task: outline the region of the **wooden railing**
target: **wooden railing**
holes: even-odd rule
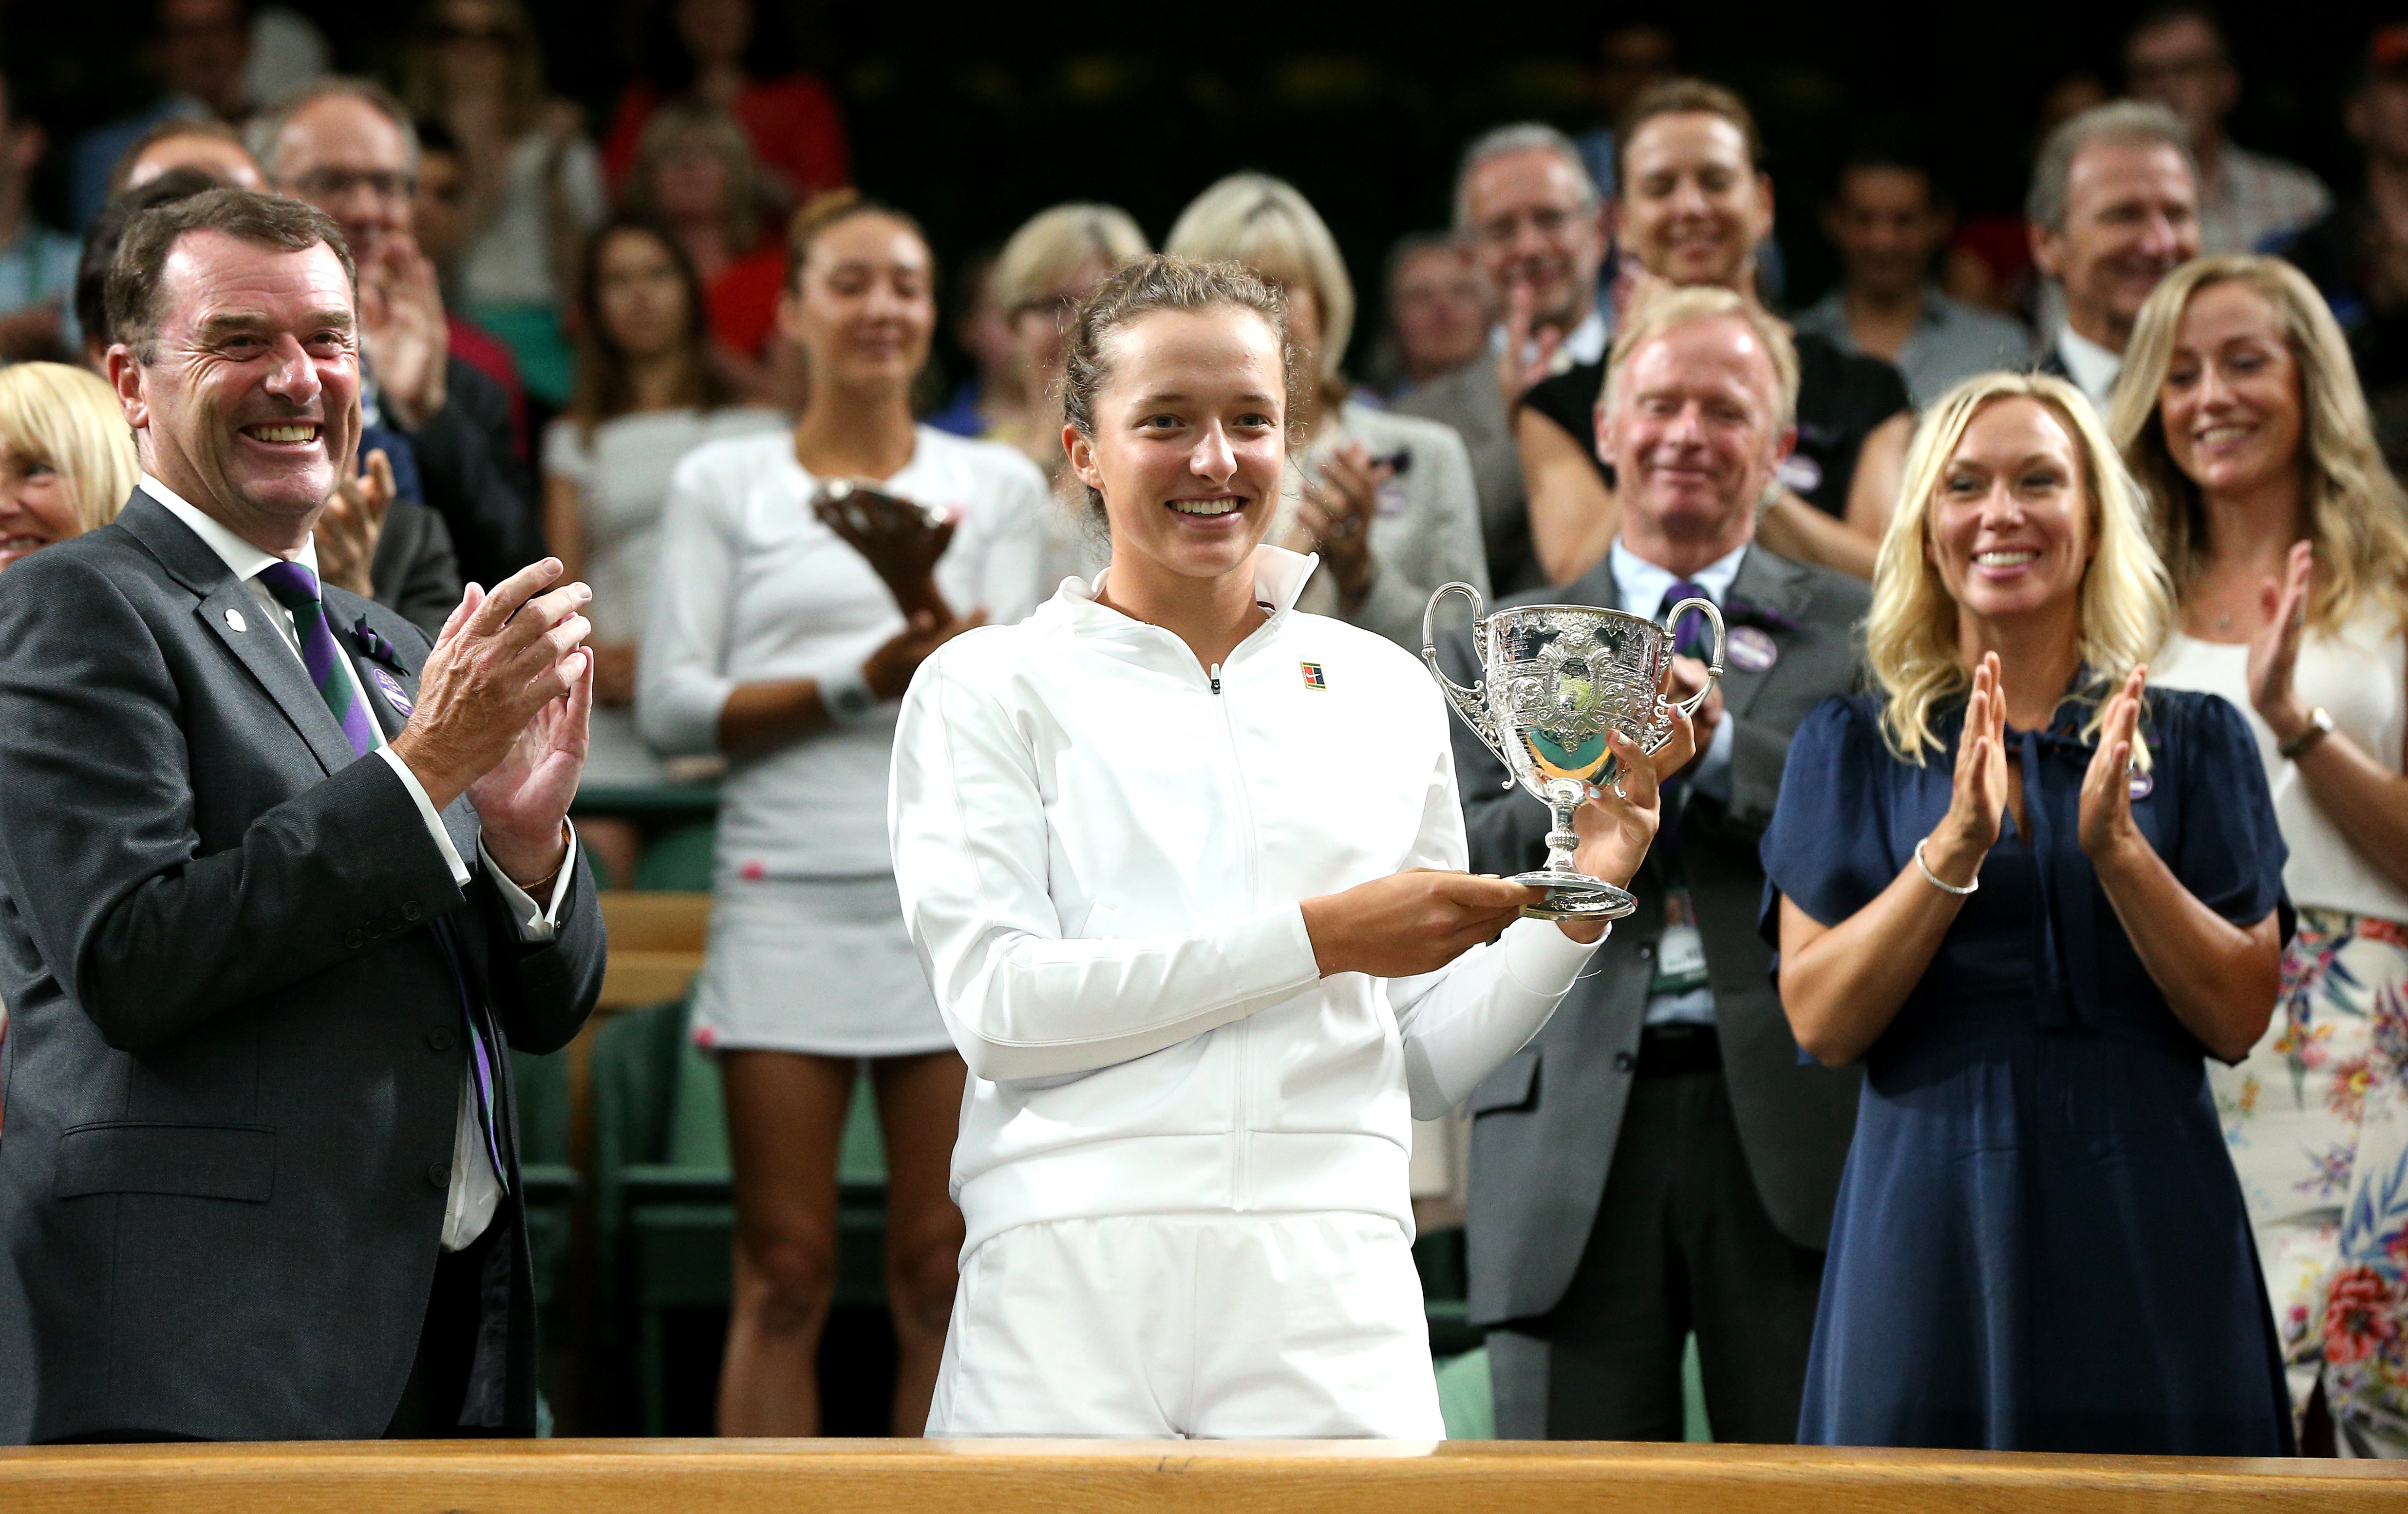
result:
[[[557,1440],[552,1441],[58,1448],[0,1450],[0,1507],[11,1514],[373,1514],[461,1509],[485,1514],[678,1514],[688,1509],[768,1514],[937,1514],[958,1510],[1071,1514],[1158,1510],[1170,1514],[2210,1514],[2408,1510],[2408,1469],[2374,1463],[2198,1460],[1686,1445],[1091,1442]]]

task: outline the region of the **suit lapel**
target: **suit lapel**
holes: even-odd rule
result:
[[[1784,618],[1794,626],[1802,624],[1807,596],[1803,571],[1787,560],[1751,544],[1734,578],[1728,599],[1749,603]],[[1729,665],[1728,656],[1723,681],[1725,704],[1734,714],[1744,715],[1779,665],[1778,657],[1765,668],[1752,670]],[[1778,652],[1785,652],[1794,630],[1773,626],[1759,626],[1756,628],[1771,638]],[[1724,610],[1727,621],[1731,610],[1727,603]]]

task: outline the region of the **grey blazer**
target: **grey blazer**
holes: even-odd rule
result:
[[[1695,794],[1684,813],[1680,847],[1708,962],[1728,1092],[1756,1188],[1775,1226],[1800,1247],[1824,1248],[1856,1112],[1861,1074],[1801,1064],[1771,977],[1772,954],[1756,930],[1764,881],[1756,847],[1778,795],[1785,749],[1794,728],[1825,697],[1856,686],[1859,663],[1856,628],[1870,601],[1863,583],[1752,547],[1734,579],[1727,618],[1770,636],[1778,657],[1761,671],[1732,664],[1724,680],[1727,717],[1735,723],[1728,807]],[[1639,909],[1619,923],[1544,1030],[1473,1092],[1467,1244],[1471,1322],[1487,1327],[1544,1315],[1561,1300],[1589,1237],[1610,1169],[1638,1055],[1646,994],[1663,919],[1663,886],[1652,860],[1631,883]],[[1474,872],[1511,873],[1541,864],[1549,824],[1546,808],[1519,788],[1502,789],[1503,765],[1456,721],[1455,749]],[[1619,605],[1608,558],[1573,584],[1518,597],[1514,601]],[[1470,669],[1469,634],[1460,628],[1446,652],[1449,670],[1460,679]]]
[[[123,1431],[222,1439],[376,1437],[391,1420],[414,1358],[435,1267],[466,1059],[460,988],[430,924],[446,920],[475,990],[510,1045],[535,1052],[565,1045],[598,994],[605,942],[592,879],[580,864],[552,943],[522,944],[477,858],[477,818],[464,799],[442,817],[473,878],[458,888],[406,786],[383,759],[355,757],[287,644],[207,543],[139,490],[115,524],[24,559],[0,577],[0,997],[11,1005],[0,1175],[0,1443]],[[399,615],[330,586],[325,606],[389,735],[400,728],[378,674],[412,695],[428,642]],[[515,1198],[494,1219],[514,1240],[507,1302],[507,1427],[533,1433],[532,1287]],[[506,1058],[500,1060],[505,1130],[514,1131]]]
[[[1526,483],[1512,422],[1498,387],[1494,360],[1484,352],[1469,363],[1440,375],[1398,397],[1391,408],[1398,413],[1443,423],[1461,437],[1471,466],[1491,584],[1500,596],[1536,586],[1542,582],[1529,529]]]

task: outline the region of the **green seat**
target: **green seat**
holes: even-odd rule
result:
[[[538,1309],[550,1309],[560,1293],[579,1178],[571,1163],[569,1095],[566,1058],[511,1051],[512,1083],[516,1095],[522,1191],[534,1268],[536,1300]]]
[[[616,1017],[596,1037],[594,1062],[598,1219],[621,1312],[631,1319],[645,1434],[659,1435],[666,1429],[666,1316],[670,1309],[725,1308],[731,1294],[734,1218],[724,1092],[713,1059],[690,1044],[685,1003],[659,1005]],[[883,1161],[875,1107],[866,1073],[855,1090],[839,1152],[838,1305],[882,1305]]]
[[[645,847],[636,866],[632,887],[640,890],[709,891],[713,886],[716,823],[705,822],[682,826],[664,833]]]

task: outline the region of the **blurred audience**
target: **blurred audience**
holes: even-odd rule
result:
[[[1770,976],[1771,955],[1755,930],[1765,881],[1757,855],[1792,729],[1823,699],[1856,685],[1863,583],[1776,555],[1756,541],[1758,504],[1790,445],[1799,368],[1786,331],[1759,306],[1727,288],[1651,289],[1627,309],[1612,351],[1598,444],[1621,481],[1621,528],[1606,559],[1573,584],[1523,597],[1621,610],[1662,624],[1676,603],[1698,597],[1717,605],[1728,632],[1728,672],[1694,716],[1698,757],[1662,788],[1663,822],[1631,887],[1638,908],[1603,945],[1532,1045],[1475,1090],[1467,1244],[1471,1322],[1486,1328],[1499,1435],[1509,1438],[1680,1439],[1684,1429],[1681,1359],[1694,1331],[1708,1416],[1717,1440],[1783,1442],[1795,1436],[1826,1240],[1857,1100],[1857,1073],[1802,1065]],[[1473,871],[1507,874],[1540,865],[1548,815],[1510,784],[1498,759],[1458,723],[1454,744]],[[1695,689],[1715,645],[1705,616],[1692,610],[1676,627],[1674,679]],[[1469,641],[1457,635],[1457,670],[1469,673]]]
[[[973,369],[956,387],[943,409],[926,417],[926,424],[952,434],[971,437],[986,437],[1000,413],[1017,411],[1026,401],[1011,324],[996,296],[994,275],[999,260],[1000,246],[990,245],[976,250],[955,269],[953,330],[957,343]]]
[[[546,431],[543,454],[546,536],[552,552],[594,590],[587,614],[597,683],[585,781],[605,786],[661,783],[667,774],[637,732],[633,712],[638,656],[659,555],[658,527],[673,470],[684,455],[708,440],[784,428],[775,410],[745,406],[713,355],[700,276],[672,231],[637,216],[623,214],[592,238],[578,279],[579,380],[569,407]],[[632,877],[638,837],[629,821],[581,820],[580,834],[623,882]]]
[[[910,397],[936,328],[933,257],[915,222],[857,199],[798,217],[789,244],[794,269],[780,322],[810,356],[810,401],[791,430],[710,441],[688,454],[672,477],[638,678],[642,732],[663,753],[726,756],[710,944],[693,995],[694,1038],[714,1051],[725,1090],[736,1210],[734,1296],[719,1393],[718,1426],[724,1435],[814,1435],[821,1421],[816,1357],[837,1278],[837,1159],[848,1104],[867,1059],[889,1170],[883,1258],[897,1350],[893,1432],[916,1436],[924,1426],[953,1298],[964,1222],[948,1195],[949,1168],[966,1077],[904,925],[884,821],[897,703],[921,661],[948,639],[987,619],[1009,624],[1037,605],[1046,487],[1038,469],[1012,449],[914,425]],[[813,512],[824,483],[840,480],[949,514],[932,564],[918,531],[904,532],[908,551],[847,540]]]
[[[1284,294],[1288,334],[1313,381],[1287,397],[1286,425],[1294,437],[1281,505],[1263,536],[1266,543],[1320,556],[1320,565],[1295,602],[1308,613],[1334,615],[1418,652],[1428,597],[1441,584],[1460,580],[1486,591],[1484,555],[1469,458],[1459,438],[1439,423],[1381,411],[1350,398],[1341,368],[1355,319],[1355,296],[1336,240],[1312,207],[1291,184],[1260,174],[1240,173],[1215,182],[1186,208],[1166,239],[1165,252],[1203,261],[1233,261],[1246,265]]]
[[[240,126],[257,104],[246,73],[251,50],[251,33],[242,0],[157,0],[144,59],[162,85],[161,96],[139,112],[88,131],[76,144],[70,174],[71,214],[76,227],[86,226],[107,200],[116,166],[130,147],[152,127],[171,119],[209,119]]]
[[[463,211],[466,238],[458,259],[457,289],[470,314],[511,348],[526,392],[550,407],[566,403],[571,381],[571,359],[559,319],[578,252],[608,209],[598,154],[584,135],[582,112],[573,103],[546,94],[540,47],[520,0],[432,0],[423,11],[409,63],[408,98],[414,113],[443,123],[457,146],[467,181]]]
[[[717,344],[717,360],[736,387],[749,397],[800,405],[799,365],[776,339],[776,312],[784,284],[784,253],[776,238],[762,238],[752,154],[743,131],[724,111],[698,103],[675,100],[654,112],[646,125],[623,195],[627,208],[669,228],[707,290],[709,328]],[[780,384],[781,368],[796,382]]]
[[[1109,274],[1150,252],[1150,244],[1132,218],[1115,206],[1074,201],[1040,211],[1014,233],[999,253],[992,279],[993,297],[1010,327],[1019,382],[1016,406],[999,395],[987,407],[993,421],[984,437],[1015,447],[1043,469],[1054,502],[1046,516],[1046,549],[1040,579],[1048,591],[1070,574],[1091,578],[1108,556],[1085,525],[1084,494],[1068,476],[1059,393],[1068,317],[1078,302]]]
[[[509,395],[514,455],[524,461],[529,455],[527,402],[515,354],[501,339],[463,313],[457,276],[469,238],[467,169],[448,126],[429,117],[413,123],[419,149],[417,176],[411,196],[410,228],[419,248],[436,270],[445,309],[445,325],[451,353],[500,385]]]
[[[2363,152],[2363,180],[2344,202],[2277,249],[2303,270],[2323,294],[2349,339],[2357,369],[2373,414],[2385,457],[2395,472],[2408,471],[2408,22],[2378,26],[2370,38],[2360,77],[2346,107],[2345,126]]]
[[[1756,254],[1773,224],[1773,192],[1754,118],[1742,101],[1726,89],[1698,80],[1674,80],[1642,94],[1623,124],[1621,189],[1612,206],[1627,293],[1655,285],[1723,287],[1760,305]],[[1882,359],[1846,352],[1826,337],[1800,333],[1793,340],[1800,368],[1796,445],[1784,460],[1762,526],[1766,545],[1788,556],[1870,578],[1873,545],[1891,503],[1910,420],[1908,394],[1896,368]],[[1515,417],[1534,549],[1549,583],[1579,576],[1603,557],[1616,531],[1616,512],[1603,462],[1596,453],[1596,413],[1605,375],[1602,359],[1584,362],[1530,386]]]
[[[1799,1046],[1829,1067],[1863,1060],[1865,1089],[1836,1205],[1798,1438],[1806,1444],[2237,1456],[2288,1455],[2295,1443],[2248,1215],[2206,1083],[2206,1060],[2240,1060],[2267,1029],[2290,927],[2274,814],[2251,731],[2232,707],[2210,695],[2143,687],[2173,604],[2139,495],[2086,397],[2057,377],[1996,372],[1966,381],[1924,414],[1881,554],[1865,638],[1874,692],[1828,699],[1797,728],[1762,856],[1769,882],[1761,928],[1779,946],[1779,993]]]
[[[1580,155],[1598,193],[1610,200],[1618,191],[1619,155],[1616,132],[1634,102],[1648,89],[1680,76],[1679,41],[1668,27],[1653,21],[1628,21],[1608,25],[1598,36],[1595,62],[1586,72],[1584,83],[1596,123],[1576,137]]]
[[[2332,207],[2332,195],[2316,176],[2298,165],[2240,147],[2226,134],[2225,123],[2240,96],[2241,82],[2221,24],[2208,6],[2179,1],[2149,10],[2128,35],[2123,56],[2130,95],[2166,107],[2186,129],[2196,175],[2200,251],[2211,254],[2252,252],[2322,217]]]
[[[112,200],[128,189],[136,188],[178,167],[194,169],[221,185],[264,191],[266,187],[264,172],[245,145],[241,132],[221,121],[204,118],[169,120],[149,129],[130,146],[112,172],[108,195]]]
[[[81,341],[73,297],[79,248],[76,238],[39,223],[29,201],[32,176],[46,149],[48,135],[39,123],[18,113],[16,81],[0,77],[0,361],[70,358],[80,351]]]
[[[1903,152],[1863,149],[1843,164],[1822,216],[1824,230],[1842,255],[1842,283],[1794,319],[1798,332],[1829,341],[1844,352],[1867,353],[1897,366],[1915,406],[1928,406],[1954,383],[1975,373],[2021,365],[2031,348],[2030,334],[2018,322],[1946,296],[1933,280],[1933,260],[1954,232],[1954,216],[1925,163]]]
[[[2175,585],[2178,626],[2151,669],[2155,685],[2215,693],[2249,718],[2288,855],[2283,877],[2300,926],[2286,954],[2277,1015],[2243,1061],[2209,1072],[2254,1224],[2303,1450],[2359,1457],[2408,1457],[2408,1051],[2395,1029],[2408,992],[2408,783],[2401,741],[2408,707],[2408,499],[2382,462],[2340,328],[2312,284],[2286,262],[2233,255],[2187,263],[2161,283],[2138,316],[2111,426],[2151,506]]]
[[[1474,360],[1426,381],[1394,405],[1395,411],[1453,426],[1464,442],[1472,465],[1490,583],[1500,595],[1549,583],[1533,546],[1523,464],[1512,414],[1533,383],[1578,364],[1601,361],[1610,339],[1607,319],[1598,307],[1598,278],[1610,241],[1605,208],[1573,141],[1551,126],[1526,122],[1498,128],[1474,140],[1466,150],[1455,184],[1455,227],[1470,247],[1500,311],[1486,351]]]
[[[2029,222],[2018,211],[1995,210],[1966,217],[1950,249],[1942,281],[1949,296],[2018,319],[2037,332],[2055,331],[2063,315],[2062,298],[2041,277],[2033,259]],[[2028,155],[2036,158],[2041,145],[2065,120],[2108,101],[2106,87],[2096,76],[2083,71],[2063,78],[2044,95],[2037,111]]]
[[[460,572],[471,582],[493,584],[545,553],[538,520],[515,445],[509,392],[452,352],[438,276],[410,233],[417,147],[410,118],[395,97],[373,82],[337,78],[322,81],[283,101],[253,123],[249,139],[278,190],[314,204],[336,219],[359,267],[363,347],[363,407],[367,425],[387,426],[410,443],[425,502],[443,518],[457,552]]]
[[[0,368],[0,570],[40,548],[96,528],[114,519],[139,481],[139,462],[115,393],[102,378],[84,369],[50,362],[24,362]]]
[[[1388,327],[1374,352],[1369,378],[1375,391],[1393,400],[1423,382],[1474,361],[1484,353],[1494,315],[1493,302],[1478,266],[1460,238],[1449,233],[1415,233],[1399,239],[1388,255],[1385,281]]]
[[[628,85],[619,99],[604,151],[611,182],[623,184],[632,170],[646,123],[655,108],[680,99],[730,115],[742,126],[753,149],[761,215],[776,223],[820,194],[851,185],[851,170],[842,120],[833,95],[823,81],[804,72],[767,76],[759,58],[767,50],[752,0],[671,0],[643,51],[653,72]]]
[[[2037,158],[2026,202],[2034,262],[2062,296],[2063,320],[2044,332],[2039,371],[2071,381],[2102,411],[2108,401],[2135,318],[2151,291],[2174,267],[2200,253],[2196,174],[2184,125],[2163,106],[2128,101],[2095,107],[2067,121],[2049,135]]]

